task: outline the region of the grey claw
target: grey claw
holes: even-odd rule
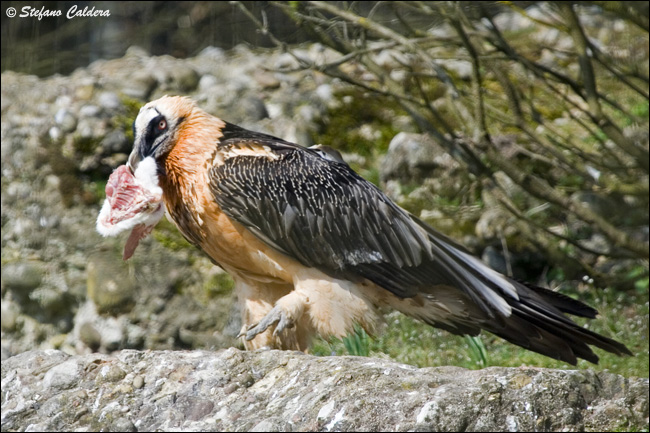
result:
[[[280,319],[273,332],[273,335],[276,336],[285,329],[292,328],[294,325],[293,321],[289,318],[286,314],[282,313]]]
[[[293,327],[293,322],[281,308],[276,305],[261,321],[256,324],[249,327],[245,334],[245,338],[248,342],[254,338],[259,334],[267,330],[271,326],[277,323],[277,325],[273,333],[274,336],[276,336],[285,329]],[[240,335],[240,337],[244,335],[243,330]]]

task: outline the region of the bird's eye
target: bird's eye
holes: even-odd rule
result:
[[[159,130],[165,130],[167,127],[167,123],[165,119],[163,119],[159,121],[158,125],[157,125]]]

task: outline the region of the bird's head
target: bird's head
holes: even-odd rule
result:
[[[133,149],[128,159],[127,166],[134,173],[140,161],[147,157],[153,157],[159,165],[173,148],[184,123],[198,108],[191,98],[175,96],[165,96],[148,103],[141,108],[133,124],[134,136],[134,142]]]

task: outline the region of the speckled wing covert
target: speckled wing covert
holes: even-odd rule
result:
[[[347,164],[323,157],[317,152],[274,138],[242,129],[236,138],[223,138],[220,144],[222,148],[245,147],[267,147],[278,157],[273,159],[262,156],[239,156],[226,159],[223,165],[213,167],[211,174],[211,183],[215,199],[223,211],[230,217],[241,223],[268,244],[296,259],[306,266],[315,267],[329,275],[341,278],[355,279],[366,278],[402,297],[410,297],[426,289],[434,281],[438,284],[459,284],[475,277],[447,270],[443,259],[436,258],[438,248],[430,241],[428,233],[411,219],[408,213],[397,206],[376,187],[352,171]],[[467,293],[480,304],[492,295],[476,293],[470,289]],[[500,306],[500,299],[493,302]],[[494,307],[485,309],[491,312]]]
[[[347,164],[316,150],[301,147],[283,140],[227,124],[218,148],[225,154],[238,155],[225,158],[210,170],[210,184],[215,200],[226,214],[243,225],[266,243],[309,267],[314,267],[331,276],[356,281],[365,278],[403,298],[423,294],[435,295],[436,286],[443,285],[455,287],[475,303],[484,314],[467,318],[450,327],[438,322],[429,323],[455,333],[475,335],[483,328],[521,346],[575,364],[577,355],[594,363],[599,359],[586,344],[592,344],[618,354],[630,352],[620,343],[582,328],[566,317],[563,312],[585,317],[594,317],[598,312],[580,302],[539,287],[527,287],[492,270],[449,239],[397,206],[376,187],[356,174]],[[248,154],[236,153],[236,149],[248,149]],[[258,148],[260,153],[254,156],[250,150]]]

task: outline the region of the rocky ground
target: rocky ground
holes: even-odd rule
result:
[[[56,350],[25,352],[2,363],[2,431],[406,431],[593,431],[640,430],[647,426],[648,404],[648,379],[626,378],[608,373],[527,368],[489,368],[477,371],[448,367],[420,369],[386,360],[356,357],[315,357],[288,351],[241,352],[235,348],[216,352],[196,351],[123,351],[113,356],[94,354],[73,357]]]

